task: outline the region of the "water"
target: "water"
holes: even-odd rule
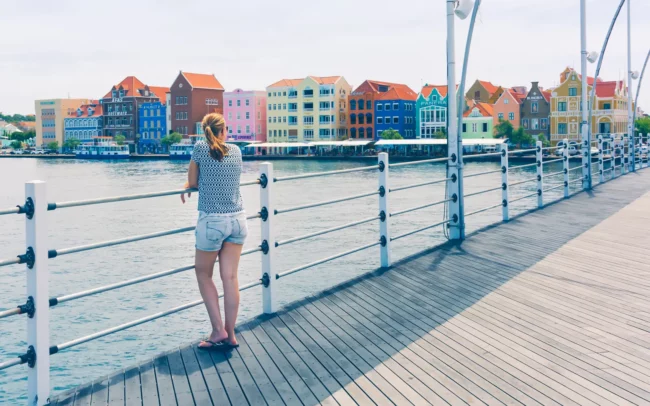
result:
[[[34,179],[47,181],[49,202],[94,198],[181,188],[185,180],[187,162],[158,161],[108,162],[73,160],[0,159],[1,186],[0,209],[24,202],[24,182]],[[51,359],[52,395],[204,336],[209,330],[205,309],[200,306],[57,353]],[[50,296],[59,296],[193,263],[194,238],[191,232],[50,259]],[[182,273],[59,305],[51,309],[51,345],[58,344],[200,298],[193,271]],[[58,210],[49,213],[49,239],[51,248],[61,248],[192,225],[196,220],[196,196],[183,206],[178,196],[151,199]],[[281,279],[278,293],[281,303],[289,303],[379,267],[379,247],[369,249]],[[274,197],[278,208],[310,203],[376,190],[378,181],[375,170],[334,176],[275,183]],[[277,239],[285,239],[376,215],[378,211],[377,196],[279,215],[275,224]],[[379,238],[378,223],[367,224],[280,247],[274,264],[279,272],[375,241]],[[25,303],[25,266],[0,267],[0,311]],[[0,320],[0,361],[11,358],[26,351],[25,315]],[[23,215],[0,216],[0,259],[9,258],[25,251]],[[392,193],[389,208],[394,211],[442,200],[444,196],[444,184],[439,184]],[[0,404],[24,403],[26,390],[26,368],[23,364],[0,372]],[[392,253],[394,262],[445,241],[441,226],[394,242]],[[391,187],[444,178],[444,164],[426,164],[390,169]],[[274,161],[275,176],[350,168],[371,163],[339,161]],[[391,218],[391,234],[396,235],[443,220],[442,205]],[[261,313],[260,288],[254,288],[242,294],[240,322]],[[239,283],[244,284],[260,278],[260,253],[242,257]],[[465,179],[466,194],[501,185],[500,173]],[[466,198],[467,213],[501,202],[501,190]],[[467,218],[467,233],[501,220],[501,208]],[[248,186],[242,190],[247,213],[259,211],[259,186]],[[260,244],[260,219],[251,220],[249,237],[244,250]],[[511,204],[511,216],[536,207],[536,197]],[[499,163],[467,163],[466,174],[498,169]],[[243,181],[257,178],[260,162],[245,162]],[[535,182],[512,187],[511,198],[535,192]],[[511,171],[510,182],[534,177],[534,168]],[[559,198],[563,189],[558,189],[546,197]],[[549,166],[548,172],[558,172],[562,166]]]

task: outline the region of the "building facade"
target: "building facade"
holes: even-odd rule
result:
[[[334,140],[348,136],[346,106],[351,87],[342,76],[321,77],[309,76],[304,79],[284,79],[267,87],[267,142],[298,142],[325,141]]]
[[[50,99],[46,100],[35,100],[36,123],[35,127],[36,133],[36,138],[35,142],[37,146],[44,146],[49,143],[54,142],[58,142],[59,146],[62,146],[64,139],[64,119],[74,113],[81,106],[89,103],[90,99]]]
[[[551,93],[543,90],[540,86],[538,82],[532,82],[531,90],[527,94],[520,106],[520,111],[521,125],[529,134],[534,135],[543,134],[546,139],[549,139],[550,129],[550,107]]]
[[[202,74],[186,72],[181,71],[171,86],[171,126],[170,131],[179,133],[185,136],[193,134],[205,115],[215,112],[223,114],[223,100],[224,88],[213,74]]]
[[[138,132],[139,136],[138,141],[138,153],[150,152],[151,153],[159,153],[163,152],[164,148],[160,141],[168,134],[167,125],[166,102],[149,102],[140,104],[138,108]]]
[[[469,107],[463,114],[462,131],[462,135],[463,139],[470,139],[493,138],[494,124],[493,109],[491,104],[479,102],[470,102]]]
[[[599,82],[596,87],[596,95],[597,103],[594,108],[592,120],[592,134],[627,133],[628,115],[628,99],[627,88],[624,81],[606,81],[604,82]]]
[[[125,142],[133,153],[135,151],[140,127],[139,120],[139,106],[146,103],[164,102],[166,93],[170,89],[163,87],[147,86],[134,76],[128,76],[118,84],[114,85],[101,101],[103,108],[103,136],[112,137],[122,134],[125,138]]]
[[[494,101],[493,97],[496,93],[498,98],[498,93],[500,88],[487,81],[476,80],[466,93],[466,99],[475,101],[480,102],[489,103],[491,100]],[[500,91],[503,91],[502,87]]]
[[[348,124],[349,137],[352,139],[366,139],[370,140],[376,136],[375,127],[375,100],[383,94],[389,91],[396,84],[392,83],[372,80],[366,80],[349,94],[347,102]]]
[[[501,120],[510,122],[516,130],[521,124],[520,116],[521,112],[520,104],[521,98],[517,97],[517,93],[508,89],[503,89],[500,96],[493,105],[493,124],[494,126],[498,125]]]
[[[446,132],[447,120],[447,86],[426,85],[421,90],[417,97],[415,106],[416,114],[416,138],[433,138],[438,135]]]
[[[391,129],[399,132],[402,137],[406,139],[412,139],[416,138],[416,106],[417,94],[405,85],[393,86],[393,87],[385,93],[380,94],[375,102],[374,112],[376,117],[375,122],[375,139],[380,139],[382,132]]]
[[[94,100],[82,105],[64,119],[64,142],[70,139],[74,139],[78,140],[82,143],[92,143],[93,137],[97,137],[102,135],[103,117],[103,111],[102,106],[98,100]]]
[[[231,92],[226,92],[223,94],[224,108],[224,114],[228,128],[228,139],[234,141],[258,141],[265,142],[267,139],[267,127],[266,123],[267,113],[267,97],[265,91],[245,91],[241,89],[236,89]]]
[[[561,74],[561,84],[552,91],[550,113],[550,140],[553,145],[566,138],[570,141],[581,142],[580,126],[581,118],[581,102],[582,82],[581,76],[574,70],[570,68],[566,68]],[[589,77],[587,93],[590,94],[595,79]]]

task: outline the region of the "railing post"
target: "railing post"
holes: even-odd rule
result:
[[[46,405],[49,401],[50,379],[49,375],[50,365],[49,342],[50,335],[49,328],[49,291],[47,211],[46,183],[41,181],[32,181],[25,183],[26,207],[33,206],[33,213],[27,212],[26,217],[27,297],[32,299],[34,306],[33,314],[29,315],[27,321],[28,387],[28,405]]]
[[[276,279],[276,273],[273,267],[273,260],[275,248],[275,237],[273,231],[273,222],[275,215],[272,191],[274,182],[273,167],[272,163],[265,162],[260,165],[260,201],[262,252],[262,265],[261,269],[263,286],[262,295],[263,313],[268,314],[275,313],[277,304],[276,291],[277,280]]]
[[[543,208],[543,144],[541,141],[537,141],[536,146],[536,158],[537,178],[538,208]]]
[[[622,155],[621,162],[621,174],[626,174],[628,169],[627,167],[629,159],[629,156],[627,152],[626,154],[626,150],[629,151],[628,144],[628,139],[627,135],[622,135],[621,150]]]
[[[502,211],[503,221],[509,221],[509,194],[508,171],[509,166],[508,161],[508,146],[506,142],[501,144],[501,156],[502,188]]]
[[[391,252],[390,247],[391,243],[389,219],[390,215],[389,208],[389,158],[387,153],[383,152],[378,155],[379,175],[379,195],[380,229],[380,239],[381,243],[380,248],[380,260],[382,268],[390,267],[391,263]]]
[[[604,172],[605,168],[604,163],[604,159],[603,142],[602,135],[599,134],[597,138],[598,142],[598,151],[599,173],[599,182],[602,183],[604,182]]]
[[[564,196],[565,198],[569,197],[569,164],[568,139],[564,139],[563,158],[564,185]]]

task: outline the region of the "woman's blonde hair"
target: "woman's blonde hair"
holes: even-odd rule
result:
[[[210,149],[210,156],[218,161],[222,161],[224,157],[228,155],[228,149],[224,141],[218,137],[225,131],[226,123],[223,115],[216,113],[210,113],[205,116],[202,121],[202,127],[208,144]]]

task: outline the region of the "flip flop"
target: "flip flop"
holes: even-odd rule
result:
[[[227,338],[219,342],[215,342],[208,339],[205,339],[200,342],[204,342],[210,344],[209,346],[205,346],[197,345],[198,348],[204,350],[210,350],[221,345]]]
[[[204,341],[212,344],[209,346],[199,346],[199,349],[207,350],[212,351],[216,351],[223,352],[230,351],[239,347],[239,344],[232,344],[227,341],[228,340],[223,340],[223,341],[215,343],[216,342],[208,341]]]

